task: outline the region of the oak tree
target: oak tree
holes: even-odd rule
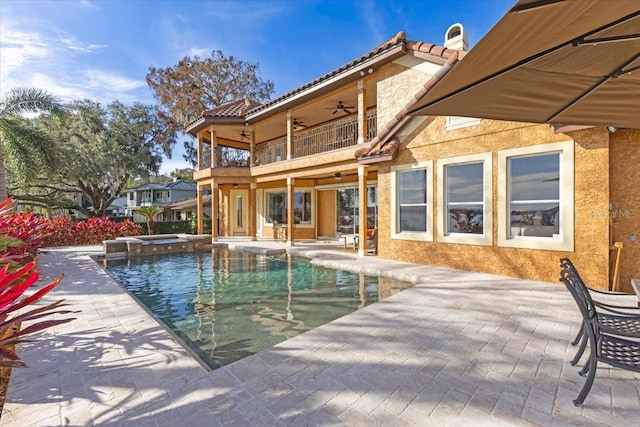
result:
[[[73,210],[88,216],[101,216],[115,198],[119,196],[128,180],[133,177],[147,177],[158,173],[164,155],[168,155],[175,143],[175,133],[166,127],[163,121],[158,119],[152,106],[136,103],[130,106],[114,101],[104,108],[97,102],[85,100],[71,103],[68,108],[71,113],[62,126],[48,120],[46,116],[39,117],[37,121],[42,131],[47,132],[52,140],[60,141],[58,148],[60,155],[65,161],[63,166],[42,177],[37,184],[30,186],[26,192],[14,192],[16,200],[43,207]]]
[[[165,68],[150,67],[146,80],[157,102],[157,115],[170,128],[180,132],[184,129],[184,125],[198,118],[204,110],[216,107],[228,102],[245,97],[260,102],[268,101],[274,91],[274,82],[259,77],[259,64],[248,63],[233,56],[226,56],[222,51],[214,50],[208,58],[202,58],[197,55],[192,57],[186,56],[173,66]],[[196,150],[192,139],[188,138],[184,141],[185,149],[184,158],[195,166]]]

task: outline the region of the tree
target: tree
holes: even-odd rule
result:
[[[194,173],[194,169],[190,168],[185,168],[181,169],[176,169],[172,172],[170,173],[170,177],[181,180],[187,182],[194,182],[193,173]]]
[[[147,235],[154,235],[155,231],[154,224],[155,216],[163,211],[163,209],[155,206],[146,206],[136,210],[136,213],[146,218],[147,226]]]
[[[46,207],[74,210],[88,216],[101,216],[132,177],[147,177],[158,173],[162,160],[162,154],[168,154],[175,143],[175,133],[165,127],[155,114],[152,106],[136,103],[128,107],[115,100],[103,109],[99,103],[86,100],[73,103],[69,107],[70,114],[64,126],[52,124],[45,115],[38,118],[39,126],[50,133],[50,138],[64,142],[59,148],[65,161],[64,167],[59,168],[45,176],[27,192],[15,195],[16,200]]]
[[[52,95],[38,89],[19,88],[9,91],[0,102],[0,201],[8,199],[6,168],[11,167],[14,181],[20,184],[25,184],[32,180],[44,169],[52,169],[56,162],[54,141],[45,133],[39,131],[33,125],[33,121],[24,117],[25,114],[36,114],[44,112],[52,113],[51,117],[57,119],[64,117],[65,110],[62,104]]]
[[[222,51],[211,51],[211,56],[203,59],[196,55],[192,58],[187,55],[173,67],[163,68],[150,67],[146,78],[155,98],[159,103],[157,114],[168,126],[176,131],[181,131],[185,124],[199,117],[203,110],[216,107],[228,102],[245,97],[261,102],[267,101],[274,92],[274,85],[272,81],[264,81],[259,76],[259,65],[247,63],[232,56],[226,57]],[[195,166],[196,150],[191,139],[184,140],[185,150],[184,158]]]

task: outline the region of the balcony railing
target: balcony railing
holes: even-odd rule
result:
[[[318,126],[296,133],[293,137],[293,158],[301,157],[329,151],[358,144],[358,126],[356,114],[347,117]],[[259,165],[280,161],[286,159],[286,136],[256,146],[255,153]],[[364,141],[369,141],[377,135],[377,114],[375,109],[370,109],[366,114],[367,125],[367,135]]]
[[[340,119],[298,132],[293,137],[293,158],[317,154],[358,144],[358,130],[357,115],[354,114]],[[286,135],[273,140],[255,145],[256,164],[266,164],[278,162],[286,159],[287,152],[286,145]],[[248,167],[250,154],[248,150],[218,146],[217,151],[217,167]],[[364,142],[369,141],[377,135],[377,112],[375,108],[367,111],[366,117],[367,123],[367,134]],[[202,148],[200,169],[207,169],[211,167],[211,146],[205,143]]]
[[[216,152],[216,159],[217,167],[248,167],[250,154],[249,150],[245,150],[232,147],[218,146]],[[202,163],[200,169],[207,169],[211,167],[211,145],[206,143],[203,145],[201,161]]]

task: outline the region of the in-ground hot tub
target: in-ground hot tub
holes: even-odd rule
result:
[[[159,254],[191,252],[204,249],[211,245],[211,234],[194,235],[188,234],[169,234],[167,235],[159,235],[128,237],[119,237],[113,240],[107,240],[103,241],[104,255],[105,259],[123,258]]]

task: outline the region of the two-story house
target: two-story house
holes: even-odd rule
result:
[[[144,222],[145,218],[135,213],[139,208],[152,206],[165,209],[158,216],[158,221],[184,220],[188,219],[188,214],[196,214],[195,203],[197,192],[196,183],[184,181],[178,179],[169,183],[155,183],[141,184],[126,191],[126,216],[132,216],[135,222]],[[186,209],[173,209],[175,203],[179,201],[183,202],[191,199],[193,209],[189,210],[190,205],[183,203],[179,206],[186,205]]]
[[[355,234],[365,242],[367,229],[377,229],[379,257],[554,282],[558,279],[558,258],[569,255],[580,266],[586,281],[605,288],[609,281],[612,228],[609,191],[617,185],[609,180],[610,164],[607,157],[620,150],[615,159],[630,168],[638,168],[625,142],[639,137],[633,130],[610,134],[604,127],[560,133],[552,125],[458,117],[427,116],[409,114],[423,96],[459,61],[464,61],[467,39],[463,26],[455,23],[446,31],[444,46],[408,40],[402,32],[359,58],[265,104],[240,100],[208,110],[186,128],[198,141],[198,169],[194,174],[198,188],[198,228],[202,230],[203,191],[211,189],[215,241],[218,236],[281,237],[291,246],[296,240]],[[635,255],[622,262],[622,289],[632,275],[640,276],[640,263]],[[359,254],[367,254],[365,245],[360,245]]]

